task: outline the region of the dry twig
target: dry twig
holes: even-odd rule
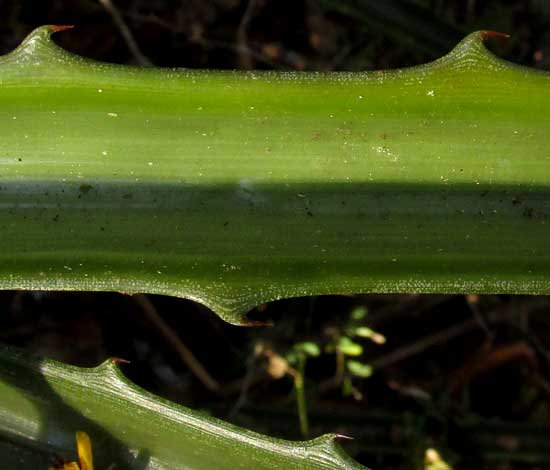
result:
[[[205,387],[214,392],[220,391],[220,385],[208,372],[205,368],[198,360],[191,351],[182,341],[169,325],[163,320],[148,297],[144,295],[139,294],[132,297],[141,308],[143,312],[151,323],[177,353],[182,360]]]
[[[239,52],[239,59],[240,67],[243,69],[249,70],[253,68],[252,58],[250,54],[241,52],[248,50],[248,29],[256,4],[256,0],[249,0],[249,1],[237,30],[237,49]]]
[[[153,65],[150,59],[142,53],[133,35],[116,6],[109,0],[98,0],[99,2],[112,17],[122,36],[125,41],[130,52],[138,64],[144,66],[149,66]]]

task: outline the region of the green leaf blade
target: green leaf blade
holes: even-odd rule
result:
[[[51,27],[36,30],[20,49],[0,59],[2,118],[0,129],[0,228],[5,249],[0,255],[0,288],[112,290],[173,295],[201,301],[231,323],[246,324],[245,313],[257,304],[286,297],[347,292],[549,293],[550,257],[547,250],[550,185],[547,169],[550,76],[510,64],[491,55],[482,44],[487,32],[472,33],[447,56],[426,66],[387,72],[324,74],[320,73],[222,72],[127,68],[88,61],[60,50],[49,38]]]
[[[348,457],[336,443],[337,435],[326,435],[310,441],[294,442],[262,436],[156,397],[131,383],[123,376],[115,362],[109,361],[94,369],[82,369],[48,360],[38,360],[5,347],[0,350],[0,418],[0,440],[10,442],[17,448],[22,447],[22,457],[42,463],[56,454],[68,457],[74,455],[74,432],[83,430],[91,437],[94,450],[94,459],[98,468],[107,468],[115,463],[117,468],[145,470],[151,468],[206,470],[214,468],[222,470],[243,467],[264,470],[305,469],[335,469],[358,470],[363,468]]]

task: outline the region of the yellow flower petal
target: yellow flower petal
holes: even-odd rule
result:
[[[90,438],[87,433],[81,431],[76,432],[77,450],[80,462],[80,469],[76,468],[76,470],[93,470],[93,465],[92,446]],[[73,470],[72,468],[63,470]]]

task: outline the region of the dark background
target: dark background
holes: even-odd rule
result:
[[[335,431],[356,438],[345,446],[356,459],[377,469],[423,468],[424,450],[435,446],[455,468],[519,469],[550,468],[550,332],[549,299],[545,297],[384,295],[302,298],[263,305],[250,314],[253,318],[274,321],[274,327],[249,329],[230,326],[199,305],[185,300],[154,296],[131,297],[118,294],[22,292],[0,292],[0,341],[76,365],[93,366],[114,355],[131,361],[123,371],[143,387],[184,404],[265,433],[299,440],[300,436],[292,377],[276,378],[268,357],[284,357],[301,341],[315,342],[323,354],[307,361],[306,384],[311,436]],[[55,40],[66,49],[91,58],[115,63],[198,68],[301,70],[365,70],[406,66],[430,61],[448,52],[467,33],[483,28],[510,33],[511,39],[489,44],[496,53],[512,61],[542,69],[550,69],[550,1],[542,0],[303,0],[148,0],[76,0],[0,1],[0,52],[12,51],[34,27],[44,24],[71,24],[76,28],[56,35]],[[383,346],[362,339],[363,353],[358,359],[373,366],[374,373],[369,379],[338,375],[335,353],[329,349],[337,336],[346,335],[351,313],[361,306],[369,311],[364,323],[387,337]],[[204,369],[191,373],[189,350]],[[213,391],[207,376],[213,377],[219,386]]]
[[[217,0],[108,0],[134,39],[138,50],[133,50],[116,20],[100,0],[2,0],[0,4],[0,47],[6,52],[14,48],[31,29],[42,24],[75,24],[76,30],[59,35],[57,41],[71,51],[96,59],[112,62],[200,68],[251,68],[314,70],[360,70],[407,66],[432,60],[448,52],[466,33],[481,29],[495,30],[512,34],[511,40],[498,46],[498,53],[518,63],[544,68],[550,66],[550,2],[544,0]]]

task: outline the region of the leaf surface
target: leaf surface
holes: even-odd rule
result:
[[[550,177],[549,167],[550,75],[504,62],[487,51],[482,42],[494,32],[472,33],[444,58],[424,66],[387,72],[345,73],[216,72],[175,69],[142,69],[94,62],[67,53],[51,41],[52,26],[35,30],[16,51],[0,58],[0,234],[4,248],[0,253],[0,288],[102,290],[164,294],[190,298],[206,304],[229,322],[246,324],[245,313],[259,303],[287,297],[348,292],[549,293]]]
[[[233,470],[239,468],[262,470],[359,470],[363,467],[352,461],[336,442],[338,435],[325,435],[311,441],[293,442],[263,436],[156,397],[133,384],[124,377],[114,361],[109,361],[96,368],[83,369],[48,360],[37,359],[9,348],[0,347],[0,453],[3,468],[46,469],[52,457],[56,455],[76,460],[75,432],[80,431],[89,435],[93,446],[94,469],[140,470],[152,469],[221,470]]]

